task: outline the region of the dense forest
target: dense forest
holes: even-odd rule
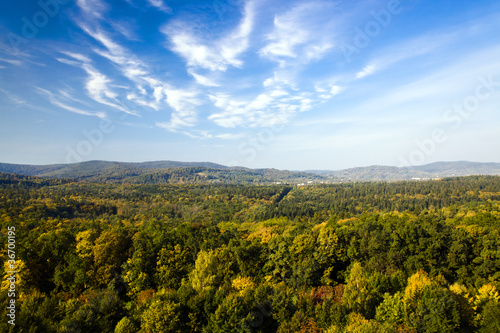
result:
[[[291,332],[500,332],[500,176],[475,176],[428,181],[379,183],[320,184],[307,186],[285,185],[174,184],[115,184],[1,174],[0,179],[0,202],[2,257],[1,311],[0,332],[9,332]],[[15,327],[8,322],[12,298],[15,302]],[[16,290],[12,292],[12,273],[14,268]]]

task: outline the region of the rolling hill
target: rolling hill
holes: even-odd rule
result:
[[[320,170],[316,171],[309,171],[332,179],[336,179],[342,181],[389,181],[406,180],[431,179],[460,176],[479,175],[500,175],[500,163],[483,163],[475,162],[459,161],[457,162],[437,162],[420,166],[404,167],[382,166],[373,166],[352,168],[335,171]]]
[[[500,175],[500,163],[484,163],[460,161],[456,162],[438,162],[426,165],[409,167],[377,166],[360,167],[334,171],[325,170],[294,171],[270,169],[252,169],[241,167],[230,167],[214,163],[205,162],[156,161],[137,163],[102,161],[88,161],[73,164],[35,165],[10,164],[0,163],[0,172],[31,176],[68,179],[96,182],[140,184],[185,183],[223,183],[246,184],[260,184],[281,182],[303,184],[325,182],[382,181],[392,181],[430,179],[449,177],[475,175]]]

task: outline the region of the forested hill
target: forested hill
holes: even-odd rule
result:
[[[326,177],[310,173],[271,169],[251,169],[240,167],[229,167],[213,163],[203,162],[185,162],[163,161],[136,163],[98,161],[89,161],[72,164],[36,165],[0,164],[0,172],[22,175],[49,178],[71,179],[81,181],[111,183],[142,184],[215,184],[220,183],[229,184],[267,184],[279,182],[294,183],[302,183],[326,181]]]
[[[323,170],[311,170],[310,172],[330,178],[342,181],[390,181],[420,179],[431,179],[460,176],[483,175],[500,175],[500,163],[484,163],[461,161],[456,162],[439,162],[418,166],[403,167],[385,166],[374,166],[351,168],[337,171]]]
[[[236,184],[267,184],[281,182],[292,184],[327,183],[362,181],[391,181],[423,179],[432,179],[458,176],[481,175],[500,175],[500,163],[450,162],[441,162],[412,167],[370,166],[334,171],[325,170],[301,171],[294,171],[270,169],[253,169],[241,167],[230,167],[208,162],[193,162],[159,161],[136,163],[99,161],[90,161],[81,163],[65,164],[41,165],[28,165],[0,163],[0,172],[26,175],[31,176],[72,179],[82,181],[113,183],[144,184],[209,184],[213,183]]]

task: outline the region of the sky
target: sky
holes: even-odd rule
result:
[[[225,0],[202,1],[180,0],[24,0],[0,2],[0,163],[49,164],[99,160],[135,162],[162,160],[213,162],[231,166],[296,170],[331,170],[370,165],[410,166],[445,161],[500,162],[500,2],[496,0],[357,0],[303,1]]]

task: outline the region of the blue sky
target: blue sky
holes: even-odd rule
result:
[[[0,9],[0,162],[46,164],[91,160],[140,161],[160,160],[209,161],[223,164],[298,170],[313,169],[336,169],[372,165],[414,165],[442,161],[462,160],[500,162],[500,3],[495,0],[470,1],[418,0],[302,1],[224,0],[204,1],[174,0],[44,0],[38,1],[1,1]]]

